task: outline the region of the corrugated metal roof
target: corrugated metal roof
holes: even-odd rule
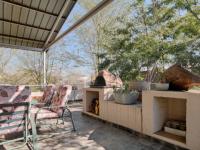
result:
[[[29,50],[40,50],[44,49],[45,45],[46,45],[54,40],[65,21],[69,15],[77,0],[0,0],[0,46],[9,47],[16,47]]]

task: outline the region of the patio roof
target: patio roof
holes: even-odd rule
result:
[[[47,44],[53,40],[57,35],[62,26],[69,15],[77,0],[36,0],[38,1],[32,0],[25,0],[27,1],[19,0],[2,0],[0,3],[0,10],[2,11],[0,14],[0,41],[1,45],[7,47],[15,45],[24,49],[25,48],[30,49],[28,48],[39,50],[43,48]]]
[[[58,37],[57,38],[58,33],[72,10],[77,1],[78,0],[36,0],[38,1],[32,0],[1,0],[0,3],[0,47],[14,48],[27,50],[40,51],[46,50],[50,46],[61,37]],[[108,4],[111,0],[102,0],[98,5],[69,28],[70,30],[75,28]],[[63,37],[62,33],[61,39]]]

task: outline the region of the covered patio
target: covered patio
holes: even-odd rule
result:
[[[38,85],[42,90],[42,92],[32,92],[30,86],[14,85],[0,85],[0,150],[9,149],[14,149],[23,143],[28,144],[29,141],[33,146],[25,146],[19,150],[31,149],[36,150],[80,150],[84,149],[93,150],[171,150],[185,149],[200,150],[200,123],[199,116],[200,94],[199,90],[189,90],[190,85],[200,86],[200,77],[193,74],[177,65],[174,65],[164,73],[173,79],[178,80],[182,77],[176,77],[176,70],[180,71],[183,75],[186,83],[184,87],[174,86],[175,90],[171,88],[169,83],[154,83],[150,80],[155,76],[153,66],[150,74],[148,71],[144,81],[140,82],[134,82],[129,88],[130,95],[127,96],[119,90],[125,85],[120,78],[106,70],[99,71],[95,78],[88,87],[81,89],[82,93],[82,97],[75,102],[76,96],[71,93],[78,89],[76,86],[63,84],[57,85],[47,83],[47,55],[50,48],[55,44],[84,23],[93,17],[104,8],[113,2],[113,0],[101,0],[97,5],[82,16],[74,23],[68,27],[65,31],[61,32],[62,27],[69,17],[78,0],[0,0],[0,47],[27,51],[31,51],[42,54],[43,60],[42,84]],[[10,133],[11,144],[2,144]],[[25,106],[27,106],[27,110],[23,110]],[[22,136],[18,142],[16,139]],[[14,134],[11,132],[14,127]],[[147,72],[142,70],[142,74]],[[182,89],[177,91],[177,87]],[[7,131],[1,133],[1,130]]]
[[[65,22],[76,4],[77,0],[73,0],[49,1],[37,1],[37,2],[30,0],[26,2],[18,1],[2,0],[0,3],[1,12],[0,15],[0,47],[18,49],[22,50],[38,52],[43,54],[43,84],[46,85],[46,80],[47,76],[46,71],[46,55],[50,47],[89,19],[97,13],[102,9],[112,2],[112,0],[103,0],[95,7],[88,12],[63,32],[59,34],[61,28]]]

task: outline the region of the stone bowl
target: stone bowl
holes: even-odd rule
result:
[[[139,91],[146,90],[150,90],[150,87],[151,83],[146,81],[133,81],[129,82],[129,90],[135,90]]]
[[[133,104],[137,103],[137,100],[139,96],[139,93],[135,91],[131,91],[133,92],[128,92],[124,93],[120,92],[114,92],[113,95],[116,103],[127,105]]]
[[[169,83],[152,83],[151,85],[151,89],[154,90],[163,91],[167,91],[169,88]]]

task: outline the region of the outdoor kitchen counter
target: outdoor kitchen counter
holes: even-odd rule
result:
[[[112,88],[85,88],[84,91],[83,107],[84,105],[83,113],[118,125],[128,128],[141,133],[146,134],[153,137],[179,146],[193,150],[200,150],[200,116],[199,118],[200,110],[200,92],[196,90],[186,92],[166,91],[143,91],[142,100],[142,104],[130,105],[124,105],[115,103],[112,96],[113,90]],[[181,120],[186,121],[186,137],[180,137],[167,133],[163,130],[163,126],[165,122],[170,119]],[[94,98],[99,99],[99,115],[94,115],[96,114],[90,112],[91,103]]]
[[[129,105],[124,105],[115,103],[117,102],[111,101],[105,101],[105,100],[100,102],[100,115],[102,119],[108,121],[122,126],[133,130],[138,132],[142,132],[142,108],[141,104]]]
[[[113,90],[112,88],[87,88],[83,90],[85,91],[84,92],[83,107],[84,105],[83,113],[109,122],[128,128],[138,132],[142,132],[142,106],[141,104],[129,105],[124,105],[115,103],[112,96]],[[90,112],[91,103],[93,98],[98,98],[99,100],[99,115],[96,115]]]

